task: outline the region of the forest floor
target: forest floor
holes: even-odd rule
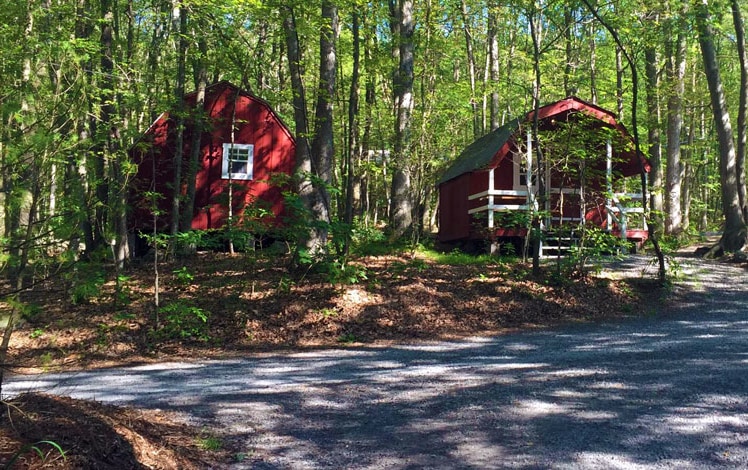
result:
[[[448,264],[426,255],[393,255],[359,258],[347,272],[357,283],[332,283],[330,274],[289,275],[285,256],[201,253],[193,257],[159,265],[159,312],[154,308],[156,278],[152,263],[132,265],[120,277],[119,294],[113,276],[88,265],[39,285],[25,297],[25,319],[14,334],[7,361],[15,374],[92,368],[190,358],[223,358],[272,350],[314,348],[363,344],[372,345],[496,334],[523,328],[542,328],[566,322],[588,322],[645,314],[668,294],[650,278],[589,276],[575,280],[556,273],[554,264],[546,265],[544,275],[536,279],[520,261],[464,262]],[[111,406],[35,393],[17,397],[4,403],[0,423],[0,465],[22,451],[15,468],[208,468],[238,457],[231,450],[220,445],[220,439],[204,429],[196,429],[166,413]],[[64,460],[52,444],[33,444],[51,440],[67,452]]]

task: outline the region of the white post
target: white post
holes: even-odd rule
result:
[[[613,189],[612,180],[612,154],[613,154],[611,141],[609,139],[606,144],[606,186],[608,194],[607,193],[606,203],[607,207],[606,211],[607,217],[607,230],[610,231],[612,226],[613,218],[610,212],[612,207],[612,187]]]
[[[489,171],[488,178],[488,228],[491,229],[494,227],[494,194],[493,196],[494,188],[494,170],[493,168]]]
[[[532,157],[533,149],[532,135],[530,131],[528,131],[527,136],[527,143],[526,166],[526,183],[528,194],[528,204],[534,204],[534,199],[532,179],[532,165],[533,161]]]

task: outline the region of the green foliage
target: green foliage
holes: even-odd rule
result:
[[[74,305],[85,304],[100,296],[102,287],[106,280],[106,273],[104,269],[100,264],[91,262],[92,263],[81,263],[68,275],[70,299]]]
[[[422,249],[417,252],[422,256],[438,264],[453,266],[469,266],[473,265],[482,266],[496,265],[502,261],[493,256],[487,254],[475,255],[469,254],[456,249],[446,253],[433,250]]]
[[[50,455],[49,452],[43,452],[43,446],[48,446],[52,448],[51,451],[58,453],[66,461],[66,456],[65,452],[60,445],[53,441],[47,440],[41,440],[36,442],[23,445],[19,451],[12,455],[10,459],[4,464],[3,469],[8,470],[12,469],[19,458],[25,454],[30,452],[34,452],[41,458],[43,462],[47,461]]]
[[[183,265],[183,267],[177,269],[172,271],[172,272],[179,283],[183,285],[190,285],[194,280],[194,275],[190,273],[187,267]]]
[[[494,227],[511,228],[525,228],[530,226],[532,216],[531,212],[524,210],[517,211],[510,211],[494,212]]]
[[[208,451],[217,451],[223,448],[223,441],[218,437],[211,433],[207,429],[203,429],[200,436],[197,437],[197,444],[200,449]]]
[[[211,314],[196,306],[190,305],[182,301],[175,301],[160,308],[160,312],[162,319],[162,324],[154,333],[157,339],[181,340],[190,339],[200,341],[208,341],[210,337],[208,330],[208,320]]]
[[[128,284],[132,277],[121,274],[117,275],[116,282],[116,297],[115,301],[117,307],[121,307],[127,305],[131,302],[131,298],[132,292]]]
[[[43,328],[35,328],[29,335],[29,337],[33,339],[39,338],[44,335],[45,332]]]
[[[14,308],[18,311],[23,319],[29,321],[33,321],[39,317],[42,312],[42,310],[40,306],[36,304],[23,302],[13,301],[12,304]]]
[[[585,225],[579,232],[579,240],[568,251],[563,257],[557,258],[557,272],[558,280],[565,282],[573,278],[587,276],[591,263],[606,257],[622,257],[623,253],[628,253],[631,247],[631,242],[614,235],[594,225]],[[560,232],[558,236],[565,236]]]
[[[332,258],[326,262],[320,263],[319,268],[322,273],[325,274],[327,282],[334,285],[342,285],[355,284],[368,279],[367,271],[365,266],[351,263],[338,262]]]
[[[352,252],[359,256],[380,256],[390,254],[398,248],[389,243],[384,232],[381,228],[371,225],[367,225],[360,219],[355,219],[352,231]]]
[[[354,343],[358,341],[358,339],[354,334],[349,332],[350,333],[345,333],[340,335],[337,340],[341,343],[345,344],[349,344]]]
[[[282,293],[286,293],[290,292],[290,291],[295,284],[293,280],[288,277],[284,276],[279,280],[279,282],[277,288],[278,292]]]
[[[336,309],[329,308],[325,308],[319,311],[319,313],[323,316],[322,317],[326,319],[329,318],[333,318],[338,316],[339,314]]]

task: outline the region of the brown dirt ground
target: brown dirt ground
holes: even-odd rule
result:
[[[659,295],[651,282],[640,280],[614,280],[589,277],[572,281],[547,276],[535,281],[527,267],[515,262],[476,266],[448,266],[409,256],[367,257],[356,262],[366,277],[355,284],[333,286],[321,275],[288,275],[285,258],[204,253],[183,261],[160,265],[160,312],[157,320],[154,307],[155,276],[150,262],[128,267],[119,302],[115,302],[115,284],[111,279],[84,301],[72,302],[72,281],[59,277],[35,287],[23,300],[34,307],[34,314],[23,322],[12,337],[8,362],[14,372],[27,373],[130,364],[184,358],[229,357],[256,351],[441,339],[496,333],[519,328],[542,327],[565,322],[593,321],[647,312],[646,303]],[[24,449],[14,468],[96,469],[109,468],[207,468],[235,458],[230,449],[207,450],[205,431],[184,425],[177,417],[159,412],[117,407],[30,393],[4,404],[0,418],[0,466]],[[194,317],[195,307],[208,314],[207,322],[194,335],[184,322],[166,335],[168,305],[180,305]],[[41,440],[52,440],[66,450],[66,460],[48,444],[38,444],[41,455],[23,448]]]

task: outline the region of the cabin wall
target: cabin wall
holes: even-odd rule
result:
[[[233,192],[232,205],[235,216],[239,216],[248,205],[258,200],[275,214],[277,224],[284,210],[281,188],[276,184],[270,184],[271,176],[277,173],[291,174],[294,168],[295,154],[295,140],[265,102],[237,92],[232,87],[218,87],[206,93],[204,109],[208,119],[201,136],[200,160],[196,176],[195,208],[191,225],[193,229],[212,229],[224,226],[228,216],[228,195],[229,181],[222,179],[222,144],[231,142],[231,123],[233,117],[238,125],[234,133],[234,143],[254,145],[253,180],[232,180]],[[175,141],[175,122],[166,116],[154,124],[141,142],[130,151],[133,159],[138,165],[138,172],[131,188],[132,221],[134,230],[152,230],[153,218],[149,202],[144,196],[146,191],[154,191],[162,195],[157,207],[162,214],[157,225],[158,230],[166,230],[169,222],[173,193]],[[191,150],[192,136],[196,125],[187,121],[184,135],[183,174],[187,172]],[[194,95],[188,95],[188,106],[194,107]],[[183,183],[179,193],[186,194],[187,184]],[[233,101],[236,101],[236,113],[234,117]]]
[[[470,225],[471,217],[468,213],[469,205],[468,197],[470,193],[470,174],[465,174],[441,184],[439,188],[440,207],[439,208],[439,240],[442,242],[447,242],[465,239],[469,237],[470,233]]]
[[[232,198],[234,215],[238,216],[251,204],[259,200],[264,207],[271,209],[276,216],[283,213],[283,200],[280,187],[269,183],[273,175],[279,173],[291,174],[294,166],[295,143],[268,107],[262,103],[241,94],[237,100],[235,120],[238,125],[234,133],[234,143],[254,144],[253,180],[249,181],[234,180]],[[231,142],[231,122],[235,112],[231,104],[235,97],[235,91],[228,89],[210,103],[212,130],[203,136],[201,153],[202,163],[197,176],[195,212],[192,225],[194,229],[218,228],[225,224],[228,216],[228,206],[227,202],[229,181],[221,178],[222,144]]]

